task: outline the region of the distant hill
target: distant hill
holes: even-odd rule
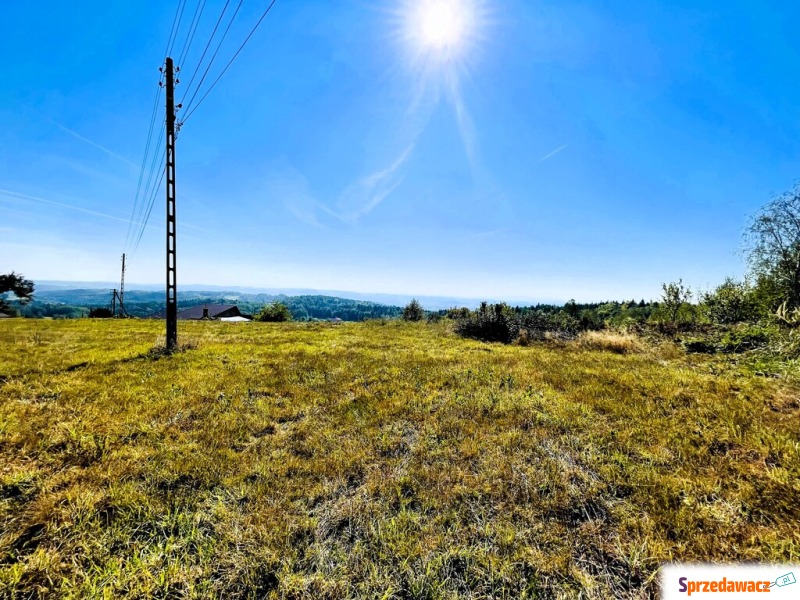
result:
[[[247,293],[239,291],[185,290],[178,293],[178,308],[189,307],[204,303],[215,304],[223,303],[236,304],[243,313],[255,313],[265,304],[277,301],[286,303],[295,319],[301,320],[339,318],[346,321],[359,321],[372,318],[391,318],[401,315],[400,306],[361,300],[316,294],[290,296],[285,294]],[[34,301],[22,309],[23,315],[33,317],[52,317],[73,318],[86,316],[90,308],[108,307],[111,303],[111,289],[102,287],[70,289],[52,285],[44,284],[37,287]],[[125,308],[127,314],[137,317],[146,317],[164,308],[164,292],[132,289],[125,292]]]
[[[336,290],[324,290],[304,288],[265,288],[242,286],[217,286],[205,284],[181,284],[179,288],[179,298],[208,297],[232,299],[236,300],[240,297],[265,296],[270,297],[322,296],[363,301],[389,306],[404,306],[414,298],[418,299],[426,310],[439,310],[459,306],[475,308],[484,300],[491,302],[505,301],[511,304],[525,305],[542,304],[563,304],[566,299],[544,298],[530,298],[522,299],[489,297],[481,298],[473,298],[403,294],[371,293]],[[45,292],[100,291],[110,297],[110,290],[119,286],[119,282],[76,282],[47,280],[35,281],[37,296],[41,299],[45,299]],[[135,291],[158,292],[163,300],[164,284],[146,284],[132,283],[127,286],[126,298]]]

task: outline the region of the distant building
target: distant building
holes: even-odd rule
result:
[[[178,320],[227,320],[246,321],[250,320],[247,316],[242,314],[236,305],[203,304],[188,308],[183,309],[178,311],[177,316]],[[162,310],[149,316],[148,318],[155,319],[166,319],[166,310]]]

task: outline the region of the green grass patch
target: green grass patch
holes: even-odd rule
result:
[[[454,336],[448,323],[180,323],[184,350],[170,355],[152,351],[163,343],[162,323],[131,320],[28,321],[0,321],[0,597],[371,598],[563,598],[652,597],[659,565],[667,561],[797,561],[800,556],[800,404],[797,391],[784,379],[761,377],[719,355],[687,354],[673,344],[620,338],[518,345],[487,344]]]

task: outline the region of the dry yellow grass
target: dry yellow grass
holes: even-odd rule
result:
[[[610,342],[534,343],[527,347],[485,344],[452,336],[446,324],[366,323],[356,325],[181,323],[181,336],[193,349],[167,357],[149,352],[162,332],[160,323],[140,321],[0,321],[0,597],[107,598],[640,598],[654,595],[654,577],[663,561],[797,560],[800,555],[800,408],[795,391],[776,380],[756,377],[719,358],[679,354],[674,348],[620,354]]]
[[[581,334],[578,340],[578,344],[583,348],[591,350],[609,351],[620,354],[639,353],[645,351],[645,344],[636,335],[629,333],[623,333],[607,330],[601,331],[587,331]]]

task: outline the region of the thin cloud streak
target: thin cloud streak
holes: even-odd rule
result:
[[[457,79],[454,74],[448,74],[448,88],[453,106],[459,131],[473,176],[477,175],[478,163],[478,152],[475,129],[471,118],[462,97]]]
[[[0,196],[5,196],[17,199],[27,200],[79,212],[128,224],[137,225],[142,225],[142,223],[125,218],[65,203],[4,189],[0,189]],[[181,223],[181,226],[202,232],[211,233],[206,230],[186,223]],[[148,223],[146,227],[151,228],[157,225],[153,223]]]
[[[125,223],[139,224],[124,218],[64,203],[26,194],[15,192],[10,190],[0,189],[0,195],[7,196],[13,198],[27,200],[80,212]]]
[[[568,147],[569,143],[565,143],[565,144],[556,149],[544,156],[535,163],[533,164],[538,164],[545,161],[559,153]]]
[[[59,128],[76,138],[98,149],[110,156],[128,165],[134,169],[138,169],[141,167],[133,162],[96,142],[85,137],[48,117],[44,117],[46,118]]]
[[[415,145],[412,141],[388,167],[377,170],[354,181],[338,194],[335,207],[330,207],[314,198],[304,177],[293,169],[284,169],[284,172],[271,177],[268,182],[268,193],[282,198],[284,206],[295,218],[302,222],[315,227],[325,227],[319,217],[324,214],[346,225],[352,225],[371,212],[390,195],[394,192],[402,182],[399,172],[412,155]]]
[[[489,231],[481,232],[472,235],[467,238],[469,240],[475,240],[482,239],[490,237],[511,231],[509,228],[502,228]]]
[[[362,178],[349,186],[340,194],[338,204],[341,219],[352,223],[371,212],[401,184],[403,177],[397,178],[397,173],[408,160],[414,149],[415,145],[412,141],[401,153],[390,166],[384,169],[378,170]]]
[[[38,110],[33,108],[26,104],[21,104],[22,107],[49,122],[65,132],[85,143],[90,145],[100,150],[109,156],[118,160],[135,169],[140,169],[140,165],[136,164],[127,158],[115,152],[63,125],[47,115]]]

